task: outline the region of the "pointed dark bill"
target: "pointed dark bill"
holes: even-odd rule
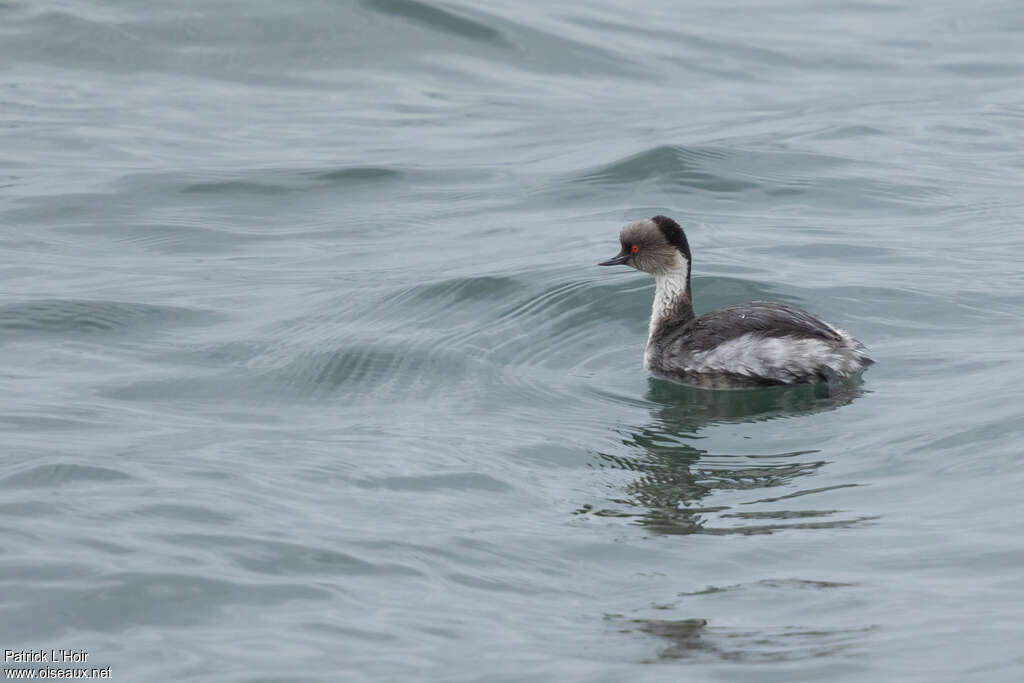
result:
[[[602,266],[606,266],[619,265],[626,264],[629,259],[631,254],[627,252],[622,252],[615,257],[606,261],[602,262],[597,265]]]

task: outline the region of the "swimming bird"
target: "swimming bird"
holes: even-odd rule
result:
[[[864,345],[845,331],[788,304],[759,301],[733,306],[697,317],[694,312],[690,282],[691,254],[685,233],[678,223],[669,217],[660,215],[625,225],[620,234],[621,252],[598,266],[627,265],[655,276],[656,287],[643,365],[654,374],[687,384],[717,389],[810,383],[825,380],[832,384],[855,376],[874,362],[867,355]]]

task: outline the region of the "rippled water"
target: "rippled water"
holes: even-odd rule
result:
[[[0,615],[0,648],[82,648],[117,681],[664,681],[1019,681],[1024,674],[1022,493],[1024,122],[1024,8],[1013,2],[952,3],[670,2],[560,4],[406,0],[148,3],[49,0],[0,3],[0,377]],[[795,303],[853,331],[877,358],[858,394],[831,399],[810,388],[711,393],[650,380],[639,367],[653,285],[645,276],[594,267],[615,252],[622,223],[661,212],[686,224],[693,253],[698,312],[759,297]]]

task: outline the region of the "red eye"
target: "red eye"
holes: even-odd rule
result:
[[[639,251],[639,247],[638,245],[634,245],[631,247],[631,251],[633,254],[637,254]]]

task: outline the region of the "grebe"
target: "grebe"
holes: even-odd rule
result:
[[[627,265],[655,276],[656,288],[643,365],[654,374],[688,384],[709,388],[746,388],[769,385],[798,384],[826,380],[831,383],[855,376],[872,363],[863,344],[843,330],[822,321],[806,312],[782,303],[754,302],[730,307],[695,317],[690,286],[691,255],[686,235],[677,222],[665,216],[660,215],[625,225],[620,234],[621,252],[598,266]]]

